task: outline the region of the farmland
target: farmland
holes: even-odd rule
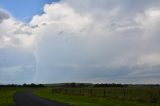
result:
[[[67,103],[74,106],[159,106],[160,104],[160,88],[155,87],[109,87],[105,88],[101,87],[97,88],[89,87],[85,87],[87,88],[47,88],[38,90],[35,94],[41,96],[41,97],[50,99],[55,100],[61,102]]]
[[[72,106],[160,106],[160,87],[154,86],[155,87],[149,86],[132,86],[112,87],[114,86],[108,87],[86,86],[81,87],[73,86],[55,86],[35,87],[29,87],[25,85],[25,87],[1,87],[0,90],[0,106],[14,106],[15,103],[14,98],[13,99],[15,93],[23,90],[32,90],[34,95],[36,95],[40,97],[45,98],[63,103],[68,104]]]

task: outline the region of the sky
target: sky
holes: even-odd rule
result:
[[[160,84],[160,37],[159,33],[160,21],[160,1],[156,0],[93,0],[84,0],[86,1],[78,0],[29,0],[25,1],[17,0],[1,0],[0,3],[0,84],[12,83],[16,83],[20,84],[25,83],[51,83],[74,82],[109,83],[120,83],[143,84]]]
[[[1,0],[0,2],[0,6],[1,8],[6,10],[11,13],[11,16],[12,14],[15,18],[24,22],[27,22],[31,20],[34,15],[38,14],[42,14],[43,12],[43,6],[48,3],[48,4],[54,2],[58,2],[58,0],[24,0],[26,1],[18,0]]]

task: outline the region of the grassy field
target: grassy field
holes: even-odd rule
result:
[[[13,106],[14,104],[13,95],[14,97],[14,94],[20,89],[14,88],[0,88],[0,106]]]
[[[35,94],[41,97],[46,98],[60,102],[61,102],[74,106],[160,106],[160,89],[158,88],[53,88],[55,89],[47,88],[49,89],[44,88],[46,89],[41,89],[35,92]]]
[[[14,87],[9,87],[11,88],[6,87],[4,88],[0,88],[0,106],[14,106],[14,102],[13,97],[15,93],[24,90],[32,90],[34,89],[34,94],[44,98],[46,98],[60,102],[68,104],[72,106],[160,106],[160,88],[142,87],[126,87],[128,88],[122,87],[111,87],[101,88],[103,87],[97,88],[88,87],[80,88],[63,88],[65,87],[57,88],[46,87],[44,88],[33,88],[19,87],[20,88]]]

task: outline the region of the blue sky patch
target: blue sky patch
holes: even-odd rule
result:
[[[60,0],[0,0],[0,8],[4,9],[11,13],[16,19],[26,22],[30,20],[31,20],[32,16],[34,16],[34,15],[43,13],[43,7],[45,4],[49,4],[53,2],[57,2]]]

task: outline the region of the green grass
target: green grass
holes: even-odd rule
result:
[[[0,88],[0,106],[13,106],[14,104],[14,102],[13,97],[16,92],[17,92],[17,88]]]
[[[68,104],[72,106],[160,106],[160,104],[147,103],[134,101],[128,99],[124,99],[124,101],[121,97],[120,100],[117,96],[117,98],[110,98],[104,97],[106,98],[94,96],[90,97],[92,96],[86,96],[76,95],[66,94],[62,93],[52,92],[52,90],[48,88],[49,89],[44,88],[46,89],[40,89],[35,92],[35,94],[41,97],[46,98],[60,102]],[[72,90],[75,89],[74,87]]]
[[[1,88],[0,86],[0,106],[14,106],[15,102],[14,104],[14,96],[16,92],[18,92],[26,90],[30,90],[32,88],[18,87],[3,87]]]
[[[112,87],[102,88],[104,87],[99,88],[95,88],[89,87],[91,88],[55,88],[52,90],[56,93],[67,94],[74,95],[87,96],[101,98],[107,98],[113,100],[117,99],[122,101],[126,100],[124,101],[132,101],[146,103],[159,103],[160,105],[160,88],[141,87],[129,87],[125,88],[119,87]]]
[[[41,97],[46,98],[60,102],[68,104],[72,106],[160,106],[160,89],[158,88],[129,88],[125,89],[121,88],[63,88],[59,89],[43,88],[37,88],[33,90],[35,90],[35,94]],[[15,93],[23,90],[27,90],[30,88],[0,88],[0,106],[14,106],[14,102],[13,97]],[[105,95],[104,93],[105,90]],[[124,92],[125,90],[125,94]]]

